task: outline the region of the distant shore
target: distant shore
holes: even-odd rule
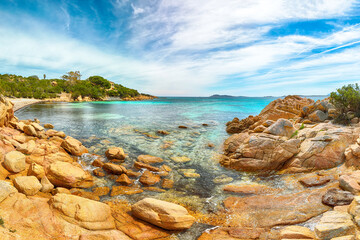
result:
[[[12,102],[14,104],[13,109],[15,113],[18,110],[30,105],[41,102],[44,102],[44,100],[37,99],[19,98],[8,98],[8,100]]]
[[[27,106],[38,103],[43,102],[75,102],[65,98],[44,99],[43,100],[39,99],[21,98],[6,98],[14,104],[13,108],[15,112]],[[130,98],[125,98],[121,99],[119,98],[114,99],[108,98],[110,99],[104,99],[103,101],[110,101],[114,100],[121,101],[138,101],[151,100],[156,98],[158,98],[154,96],[140,95],[139,96]],[[92,100],[85,100],[86,102],[90,102]],[[95,100],[98,101],[100,100]]]

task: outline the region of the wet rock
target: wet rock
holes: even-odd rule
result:
[[[290,226],[286,227],[280,231],[280,235],[281,239],[315,239],[315,233],[313,232],[308,228],[301,226]]]
[[[66,134],[65,133],[61,131],[57,131],[52,129],[48,130],[44,133],[48,136],[51,137],[57,136],[55,137],[65,138],[66,136]]]
[[[211,143],[208,143],[207,146],[209,148],[215,148],[215,144]]]
[[[169,179],[163,179],[162,184],[161,183],[162,188],[169,189],[173,188],[174,181]]]
[[[112,147],[108,149],[105,153],[105,154],[108,159],[112,159],[123,160],[126,158],[126,154],[124,152],[122,148],[118,147]]]
[[[148,164],[143,163],[135,161],[134,163],[134,167],[138,169],[148,169],[149,171],[158,172],[160,171],[160,169],[156,167],[152,166]]]
[[[330,211],[325,213],[324,213],[320,221],[315,227],[315,232],[317,237],[321,239],[330,239],[343,236],[350,235],[354,235],[355,233],[355,226],[353,222],[352,223],[351,215],[347,213],[343,212],[334,211]]]
[[[76,224],[87,229],[91,230],[95,230],[114,229],[115,227],[114,219],[111,215],[111,210],[109,206],[103,203],[91,200],[77,196],[66,194],[57,194],[51,198],[50,202],[50,206],[55,210],[67,221],[71,223]]]
[[[278,193],[282,191],[279,189],[272,188],[264,185],[253,183],[255,184],[239,185],[228,185],[224,186],[223,190],[227,192],[229,192],[241,194],[261,194]]]
[[[0,203],[6,199],[10,194],[16,193],[18,192],[16,188],[12,186],[9,182],[0,180]]]
[[[47,176],[51,183],[56,186],[72,188],[72,187],[85,188],[90,188],[93,184],[93,177],[87,172],[83,170],[80,166],[76,166],[70,163],[66,162],[57,161],[57,162],[51,164],[47,171]]]
[[[315,175],[311,176],[306,176],[300,179],[299,180],[300,183],[307,187],[320,186],[325,184],[331,181],[334,178],[331,176],[326,176]]]
[[[97,158],[98,159],[96,159],[92,162],[92,166],[99,167],[101,168],[104,164],[101,160]]]
[[[127,172],[126,168],[120,165],[119,165],[112,163],[105,163],[103,166],[103,168],[106,172],[118,175],[120,175]]]
[[[110,195],[111,197],[119,195],[131,195],[144,192],[143,191],[143,190],[137,187],[121,186],[113,186]]]
[[[222,184],[229,183],[233,181],[233,178],[228,176],[224,174],[219,176],[218,176],[213,179],[213,182],[217,184]]]
[[[143,190],[148,191],[154,192],[158,192],[161,193],[166,192],[166,190],[156,187],[143,187]]]
[[[48,129],[52,129],[55,127],[51,124],[49,123],[46,123],[45,125],[44,123],[44,127]]]
[[[34,176],[38,178],[38,179],[42,179],[45,175],[45,171],[43,167],[43,166],[40,165],[34,162],[32,163],[31,163],[30,167],[29,167],[27,175],[30,176]]]
[[[295,129],[290,121],[286,119],[281,119],[283,118],[279,119],[273,124],[271,126],[267,128],[265,132],[268,133],[279,136],[283,136],[290,137],[295,131]]]
[[[129,171],[128,169],[126,174],[130,177],[136,177],[134,178],[140,177],[141,173],[139,172],[132,171],[130,168]]]
[[[191,159],[185,156],[181,156],[183,157],[171,157],[170,159],[174,161],[174,162],[181,163],[187,162],[191,161]]]
[[[153,173],[147,170],[142,174],[142,175],[139,180],[143,185],[147,185],[147,186],[156,184],[156,183],[160,182],[161,179],[160,176]]]
[[[149,164],[160,163],[164,161],[162,158],[149,155],[139,155],[137,158],[139,162],[146,163],[144,164]]]
[[[172,230],[181,230],[190,228],[194,222],[195,218],[191,216],[185,208],[179,205],[151,198],[145,198],[132,206],[132,214],[137,217],[143,220],[151,223],[165,229]]]
[[[159,130],[158,129],[157,134],[164,135],[169,135],[170,133],[170,132],[163,130]]]
[[[322,200],[323,203],[330,206],[336,206],[347,205],[351,203],[354,198],[354,196],[351,192],[345,191],[335,188],[331,189],[330,189],[323,195]]]
[[[19,192],[23,193],[28,196],[32,196],[39,192],[42,187],[42,186],[39,181],[35,176],[19,176],[14,179],[14,185]]]
[[[20,152],[16,151],[10,151],[12,152],[8,152],[5,156],[4,161],[3,163],[5,168],[9,171],[15,173],[17,173],[25,170],[26,166],[26,164],[25,159],[26,159],[25,155]]]
[[[94,168],[93,173],[94,175],[100,177],[104,177],[105,175],[105,174],[103,170],[99,168],[95,169]]]
[[[88,151],[85,146],[83,146],[81,142],[69,136],[68,137],[67,136],[63,142],[62,141],[61,147],[62,147],[71,154],[76,156],[80,156],[85,153],[88,153]]]
[[[110,188],[108,187],[95,187],[97,188],[93,188],[93,194],[97,196],[104,196],[109,194],[110,190]]]
[[[131,179],[129,179],[129,178],[126,174],[122,174],[116,179],[117,180],[115,181],[119,183],[127,186],[132,184],[133,183]]]
[[[181,126],[178,126],[178,128],[183,129],[187,129],[188,127],[183,125],[179,125]]]

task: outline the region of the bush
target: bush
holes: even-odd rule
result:
[[[107,80],[100,76],[90,76],[88,80],[93,84],[103,88],[105,89],[109,89],[111,87],[111,83]]]
[[[342,123],[348,123],[350,119],[349,120],[348,114],[349,112],[353,112],[355,116],[359,117],[360,115],[360,89],[358,85],[359,84],[350,84],[337,89],[336,93],[335,91],[330,94],[330,101],[335,107],[338,110],[339,114],[336,120],[337,122]]]

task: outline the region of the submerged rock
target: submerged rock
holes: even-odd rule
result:
[[[149,155],[139,155],[137,158],[139,162],[141,162],[147,164],[160,163],[164,161],[162,158]]]
[[[194,222],[195,218],[191,216],[185,208],[179,205],[172,203],[151,198],[145,198],[132,206],[132,214],[137,217],[143,220],[151,223],[165,229],[172,230],[181,230],[190,228]]]
[[[122,148],[118,147],[111,147],[113,148],[109,148],[105,153],[105,154],[108,159],[112,159],[123,160],[126,158],[126,154],[124,152]]]

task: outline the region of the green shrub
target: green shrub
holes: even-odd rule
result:
[[[350,118],[349,120],[347,114],[349,112],[354,112],[355,116],[360,116],[360,89],[358,85],[359,84],[350,84],[337,89],[336,93],[335,91],[330,94],[330,101],[335,107],[338,111],[339,113],[338,117],[335,120],[340,123],[345,123],[349,122]]]

